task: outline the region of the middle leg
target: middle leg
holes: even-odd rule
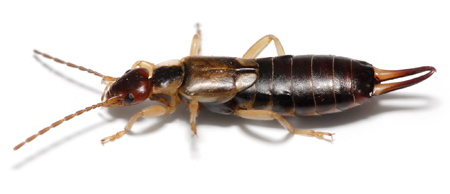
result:
[[[193,132],[193,136],[196,136],[197,134],[196,123],[196,119],[198,115],[199,111],[199,104],[197,100],[194,100],[190,101],[188,106],[190,114],[190,118],[191,130]]]
[[[191,56],[196,56],[200,53],[201,49],[201,39],[200,24],[197,23],[196,26],[197,30],[195,35],[194,36],[191,44],[190,55]]]

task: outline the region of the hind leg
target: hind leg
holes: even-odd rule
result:
[[[322,139],[326,136],[330,136],[330,137],[333,141],[333,135],[335,134],[324,132],[319,132],[311,130],[299,129],[294,129],[292,126],[285,118],[278,114],[272,111],[266,110],[237,110],[234,114],[243,118],[255,120],[271,120],[276,119],[284,128],[288,130],[292,133],[299,135],[303,135],[307,136],[316,137]]]
[[[286,55],[285,54],[284,50],[279,40],[276,36],[270,34],[263,37],[251,46],[248,50],[243,56],[243,58],[251,59],[255,59],[268,45],[273,40],[277,51],[278,56]]]

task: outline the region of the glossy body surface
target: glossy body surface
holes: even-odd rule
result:
[[[372,95],[372,91],[375,83],[378,83],[374,76],[374,71],[372,66],[366,62],[343,57],[331,56],[325,56],[303,55],[295,56],[287,55],[283,56],[257,59],[255,60],[259,67],[259,77],[256,82],[246,89],[237,93],[234,98],[224,103],[202,103],[208,109],[213,112],[225,114],[232,114],[236,110],[242,109],[251,110],[270,110],[284,116],[305,116],[325,114],[339,112],[367,102]]]
[[[330,55],[286,55],[278,38],[272,35],[265,36],[259,40],[246,52],[242,58],[226,57],[213,57],[197,56],[202,47],[199,28],[192,41],[190,56],[177,60],[168,60],[157,65],[144,61],[137,61],[125,74],[118,78],[107,76],[86,68],[72,64],[38,51],[34,53],[59,63],[102,77],[102,81],[106,86],[100,102],[61,119],[28,138],[13,149],[16,150],[58,125],[88,111],[98,107],[115,107],[135,105],[148,99],[160,102],[164,105],[155,105],[141,110],[132,117],[123,130],[101,140],[102,144],[116,140],[129,132],[137,119],[143,117],[156,117],[171,114],[176,110],[179,103],[182,102],[189,108],[191,129],[193,133],[197,135],[196,119],[202,106],[212,112],[237,116],[248,119],[257,120],[276,120],[291,133],[321,138],[328,136],[332,139],[332,133],[301,129],[296,129],[282,116],[309,116],[340,112],[367,102],[369,98],[416,84],[428,78],[436,71],[434,67],[427,66],[409,69],[392,71],[379,69],[364,61]],[[279,56],[266,58],[256,58],[272,40],[275,44]],[[429,73],[406,81],[390,83],[381,83],[384,81],[420,73],[425,71]]]

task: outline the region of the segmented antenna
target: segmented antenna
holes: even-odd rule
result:
[[[34,50],[34,53],[41,55],[46,58],[53,60],[56,62],[63,64],[64,64],[70,67],[79,69],[79,70],[88,72],[89,73],[93,74],[97,76],[102,77],[102,81],[114,81],[117,79],[112,77],[103,75],[97,72],[90,69],[88,69],[84,67],[75,65],[75,64],[68,62],[66,62],[60,59],[56,58],[53,57],[49,55],[36,50]]]
[[[38,136],[43,134],[50,130],[52,128],[54,128],[62,123],[71,119],[86,112],[96,108],[99,107],[108,107],[117,104],[117,102],[118,96],[114,97],[113,97],[104,102],[98,103],[96,104],[85,108],[67,116],[62,119],[55,122],[49,126],[41,130],[36,134],[33,135],[28,138],[23,142],[14,147],[14,150],[17,150],[23,146],[24,144],[29,142],[33,140]]]

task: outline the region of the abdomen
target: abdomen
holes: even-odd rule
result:
[[[279,57],[261,58],[256,60],[259,65],[259,76],[257,82],[249,88],[237,94],[226,106],[233,106],[229,110],[242,109],[254,109],[271,110],[285,116],[300,116],[326,114],[335,112],[339,112],[366,102],[371,97],[374,83],[375,83],[373,66],[365,62],[343,57],[327,55],[307,55],[293,56],[288,55]]]

